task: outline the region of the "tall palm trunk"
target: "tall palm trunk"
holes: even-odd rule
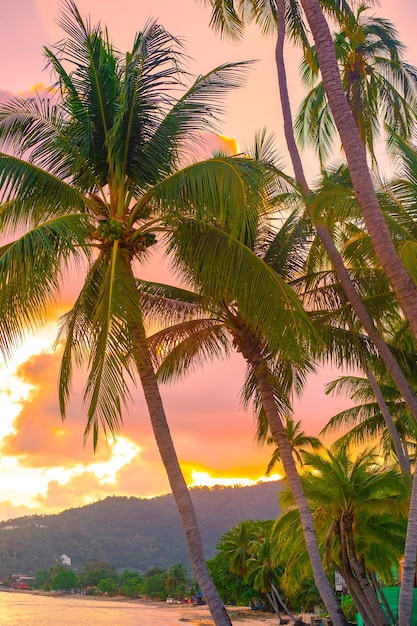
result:
[[[354,189],[370,236],[379,261],[394,289],[414,336],[417,341],[417,288],[401,261],[391,238],[385,219],[378,202],[367,163],[366,152],[343,89],[331,34],[318,0],[300,0],[315,41],[319,65],[330,108],[344,148]]]
[[[382,415],[390,434],[392,440],[399,465],[403,474],[410,475],[411,473],[410,460],[406,447],[403,447],[399,434],[394,421],[383,396],[382,392],[372,371],[367,368],[366,374],[376,399]]]
[[[392,284],[415,337],[417,337],[417,294],[414,284],[399,259],[377,200],[366,161],[366,153],[343,90],[330,31],[317,0],[301,0],[315,41],[321,70],[329,102],[346,154],[352,180],[358,200],[364,214],[364,218],[381,264]],[[322,224],[317,224],[316,229],[336,272],[338,278],[358,318],[374,344],[416,421],[417,417],[416,398],[391,352],[373,323],[357,291],[326,227]],[[276,49],[276,62],[282,110],[286,140],[296,179],[307,196],[309,191],[292,128],[291,110],[283,58],[283,50],[285,35],[285,9],[284,0],[275,0],[277,11],[278,33]],[[411,618],[415,566],[417,555],[417,481],[413,480],[404,561],[403,577],[399,605],[399,626],[409,626]],[[395,257],[395,282],[392,277],[391,260]],[[335,86],[335,96],[331,90]],[[384,259],[382,264],[381,251]],[[369,223],[371,217],[371,230]]]
[[[346,512],[343,516],[342,521],[342,532],[346,533],[347,541],[347,546],[349,554],[349,560],[353,571],[365,596],[374,617],[374,626],[389,626],[389,621],[386,616],[379,601],[375,590],[371,584],[367,575],[365,568],[356,555],[356,550],[353,535],[353,517],[351,513]]]
[[[414,591],[414,583],[416,572],[417,540],[417,481],[414,474],[412,481],[411,499],[408,518],[407,533],[405,547],[399,603],[398,614],[398,626],[409,626],[411,623],[411,619],[413,607]]]
[[[192,564],[194,575],[207,600],[210,611],[215,622],[216,626],[231,626],[231,621],[211,577],[204,557],[200,531],[192,500],[181,470],[170,432],[146,340],[144,329],[136,326],[134,333],[135,338],[134,355],[136,365],[143,389],[155,438],[181,519]]]
[[[348,589],[354,601],[355,605],[365,624],[370,626],[375,623],[375,614],[374,614],[362,587],[359,582],[357,577],[353,573],[352,567],[350,562],[346,535],[342,518],[340,520],[338,526],[338,532],[341,549],[341,570]]]
[[[396,618],[383,591],[381,584],[376,575],[374,571],[370,572],[370,576],[374,588],[377,589],[378,593],[385,608],[386,613],[391,621],[392,624],[395,624]]]
[[[313,520],[292,453],[291,447],[288,440],[285,428],[278,414],[273,391],[268,378],[268,368],[262,357],[261,348],[257,340],[246,331],[243,326],[236,332],[234,337],[235,343],[252,370],[258,387],[262,403],[271,433],[278,447],[288,483],[298,508],[308,553],[312,568],[315,582],[318,590],[335,626],[347,626],[347,622],[324,571]]]

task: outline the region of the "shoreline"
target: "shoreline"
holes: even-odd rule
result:
[[[0,588],[2,592],[29,595],[39,595],[58,599],[63,598],[66,600],[82,600],[90,602],[108,602],[132,604],[154,609],[169,614],[176,613],[179,617],[179,621],[195,626],[215,626],[207,605],[189,605],[184,603],[172,604],[161,601],[130,598],[123,596],[98,596],[78,594],[50,592],[34,590],[22,590],[10,588]],[[252,610],[246,606],[227,606],[226,609],[234,626],[262,626],[275,626],[277,622],[276,617],[273,613]]]

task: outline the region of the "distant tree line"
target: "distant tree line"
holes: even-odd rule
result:
[[[158,567],[153,567],[144,574],[133,570],[124,570],[118,574],[115,567],[109,563],[91,560],[87,562],[82,572],[78,574],[69,567],[59,564],[47,570],[40,570],[36,573],[32,586],[45,591],[80,592],[90,595],[105,595],[110,597],[121,595],[131,598],[145,597],[158,600],[165,600],[170,597],[176,600],[197,597],[200,591],[192,580],[185,566],[181,564],[177,564],[164,570]]]

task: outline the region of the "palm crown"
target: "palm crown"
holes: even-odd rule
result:
[[[417,80],[417,69],[403,59],[404,47],[399,40],[395,28],[388,20],[367,14],[368,6],[364,4],[359,6],[356,11],[352,9],[346,10],[339,14],[340,30],[334,34],[334,43],[345,93],[362,138],[373,160],[375,161],[375,143],[378,138],[381,122],[388,125],[405,137],[409,136],[415,122],[414,108]],[[303,82],[312,88],[301,105],[295,123],[296,132],[303,145],[310,141],[318,152],[321,162],[325,161],[331,152],[335,131],[335,127],[322,80],[318,82],[319,70],[315,48],[314,46],[304,58],[301,66]]]
[[[0,226],[13,240],[1,249],[0,268],[2,330],[0,334],[1,350],[7,355],[28,327],[43,322],[49,307],[62,288],[62,271],[74,258],[87,260],[87,278],[72,310],[62,318],[60,338],[66,341],[60,380],[61,409],[64,415],[69,394],[73,361],[88,365],[89,375],[84,397],[89,413],[88,431],[93,424],[96,442],[98,422],[115,432],[121,418],[121,404],[129,399],[127,380],[134,377],[137,334],[144,335],[134,273],[137,264],[156,241],[156,234],[162,227],[160,218],[169,211],[206,210],[212,203],[230,207],[233,201],[250,203],[249,189],[259,170],[249,159],[214,158],[179,169],[186,149],[198,132],[215,129],[223,95],[243,82],[242,64],[226,64],[197,79],[179,99],[177,94],[187,80],[180,42],[153,21],[136,35],[132,50],[124,56],[113,47],[103,28],[84,22],[72,0],[67,0],[59,22],[68,37],[53,50],[45,49],[46,58],[57,77],[58,94],[48,99],[14,100],[0,107],[0,172],[1,202]],[[239,229],[248,227],[243,217]]]

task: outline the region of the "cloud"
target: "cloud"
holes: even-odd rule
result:
[[[14,505],[11,500],[0,501],[0,521],[5,521],[14,519],[20,517],[32,515],[37,514],[43,514],[45,511],[41,507],[37,508],[28,507],[23,505],[19,506]]]
[[[124,496],[151,497],[170,492],[169,484],[162,463],[156,454],[152,450],[150,455],[137,454],[129,463],[122,466],[114,475],[113,480],[100,479],[94,471],[84,471],[64,482],[53,480],[49,482],[45,490],[34,497],[34,501],[45,510],[55,511],[76,506],[81,506],[114,495]]]
[[[82,506],[104,498],[110,495],[114,495],[114,485],[107,483],[101,483],[99,479],[91,472],[86,471],[63,483],[54,480],[49,482],[45,493],[35,495],[34,500],[44,510],[55,511],[59,511],[70,508]]]
[[[2,454],[8,456],[18,456],[24,466],[34,468],[60,466],[72,466],[77,463],[89,463],[97,459],[104,460],[109,458],[111,451],[102,445],[95,456],[92,445],[83,445],[83,436],[86,420],[81,394],[82,384],[80,376],[76,376],[74,382],[74,392],[66,420],[62,421],[60,415],[57,384],[61,355],[58,351],[53,353],[45,352],[31,357],[17,369],[16,375],[19,380],[31,386],[28,397],[22,401],[22,409],[14,421],[14,431],[5,437],[1,445]]]
[[[37,83],[32,87],[28,89],[22,91],[14,92],[0,88],[0,102],[6,102],[17,97],[23,99],[35,98],[52,97],[53,92],[50,87],[47,86],[42,83]]]

